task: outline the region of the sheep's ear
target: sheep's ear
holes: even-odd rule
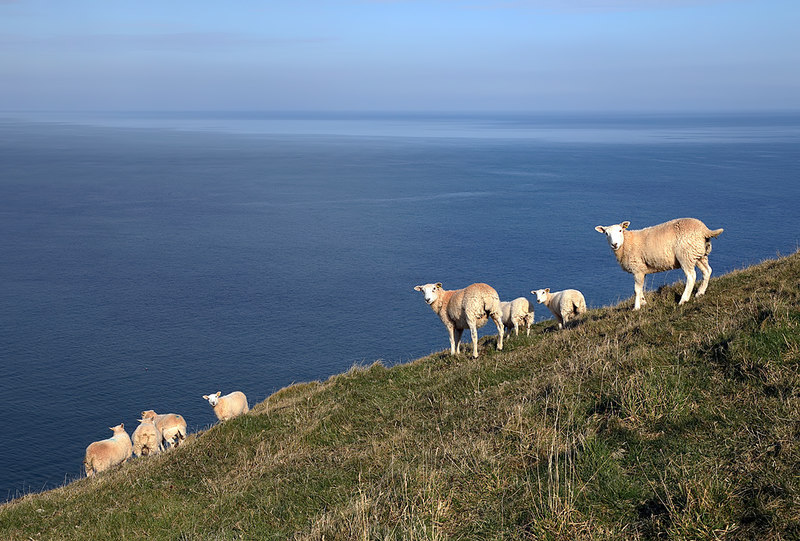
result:
[[[207,395],[203,395],[202,397],[204,400],[208,400],[209,398],[209,396]]]
[[[440,282],[435,283],[436,287],[441,289],[442,287],[442,283]]]
[[[414,287],[414,290],[417,291],[422,291],[422,286],[420,285],[418,285]]]
[[[602,226],[599,225],[595,227],[595,229],[597,232],[605,234],[605,228]]]
[[[216,394],[217,397],[220,397],[221,395],[221,391],[218,391]]]
[[[626,229],[629,227],[630,223],[630,221],[624,221],[620,224],[622,228],[622,229]]]
[[[544,291],[546,292],[544,293],[548,293],[550,292],[550,288],[546,288]]]

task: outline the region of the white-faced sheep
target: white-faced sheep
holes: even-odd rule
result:
[[[549,288],[530,291],[535,295],[538,302],[545,304],[555,317],[558,324],[558,328],[562,329],[572,320],[586,312],[586,304],[584,296],[580,291],[573,289],[569,289],[551,293]]]
[[[94,442],[89,445],[86,449],[84,461],[84,467],[88,478],[94,475],[126,461],[131,456],[132,450],[132,443],[130,437],[124,429],[124,423],[110,428],[113,432],[113,436],[107,439]]]
[[[133,454],[138,457],[156,454],[163,450],[163,438],[161,432],[156,426],[153,418],[146,419],[142,418],[139,425],[134,431],[132,436]]]
[[[181,415],[172,413],[164,414],[158,414],[152,410],[146,410],[141,413],[142,419],[151,419],[162,435],[162,441],[165,447],[168,442],[171,446],[178,446],[186,436],[187,423]]]
[[[498,330],[497,350],[503,350],[503,327],[499,296],[491,286],[483,283],[475,283],[463,289],[453,290],[442,290],[442,283],[428,284],[415,286],[414,290],[423,292],[426,302],[440,318],[448,330],[451,348],[451,355],[457,355],[460,350],[460,341],[464,330],[468,328],[471,333],[473,348],[473,357],[478,358],[478,338],[477,329],[481,327],[491,318],[494,322]]]
[[[225,421],[231,419],[248,412],[249,408],[245,394],[240,391],[235,391],[221,397],[221,390],[216,393],[211,395],[203,395],[203,399],[207,400],[213,408],[215,414],[220,421]]]
[[[644,277],[648,274],[681,268],[686,276],[686,286],[678,304],[683,304],[689,300],[696,281],[695,265],[703,272],[703,280],[695,296],[702,296],[707,289],[712,271],[708,261],[711,245],[710,239],[722,234],[723,229],[710,230],[702,221],[694,218],[680,218],[639,230],[629,230],[630,221],[626,221],[610,226],[596,226],[596,231],[605,234],[617,260],[622,269],[634,275],[635,285],[634,311],[646,303],[644,296]]]
[[[505,329],[513,329],[516,335],[518,335],[520,326],[526,327],[526,335],[529,336],[531,326],[534,321],[534,313],[527,298],[523,297],[518,297],[512,301],[502,302],[500,303],[502,315],[502,319]]]

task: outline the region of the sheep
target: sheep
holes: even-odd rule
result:
[[[505,329],[509,329],[513,328],[516,336],[518,336],[519,326],[524,325],[526,328],[526,335],[529,336],[531,326],[534,320],[534,312],[531,308],[528,299],[524,297],[519,297],[511,301],[500,303],[502,315],[502,319]]]
[[[545,304],[555,317],[558,324],[558,329],[562,329],[572,320],[586,312],[586,304],[584,296],[580,291],[573,289],[569,289],[557,292],[551,293],[549,288],[530,291],[536,296],[538,303]]]
[[[245,394],[240,391],[235,391],[221,397],[221,390],[216,393],[211,395],[203,395],[203,399],[207,400],[212,407],[219,421],[226,421],[248,412],[249,408]]]
[[[720,235],[724,229],[711,230],[701,221],[694,218],[680,218],[639,230],[629,230],[630,221],[625,221],[611,226],[596,226],[595,230],[605,234],[617,260],[623,270],[634,275],[635,287],[635,295],[634,310],[639,310],[641,306],[646,304],[644,297],[644,276],[648,274],[681,268],[686,276],[686,285],[678,304],[682,305],[689,300],[696,281],[695,265],[699,267],[703,274],[703,281],[697,290],[696,297],[702,296],[707,289],[712,271],[708,261],[708,256],[711,251],[711,239]]]
[[[153,410],[144,410],[141,415],[142,419],[148,419],[152,420],[157,429],[162,433],[162,441],[165,446],[168,441],[171,447],[177,447],[183,440],[186,436],[187,423],[181,415],[172,413],[164,414],[158,414]]]
[[[124,424],[120,424],[110,428],[113,432],[113,436],[107,439],[98,441],[92,443],[86,448],[85,457],[83,462],[87,478],[94,475],[126,461],[131,456],[132,450],[132,443],[130,437],[124,429]]]
[[[146,419],[142,418],[139,425],[134,431],[132,436],[133,454],[138,457],[160,453],[163,449],[163,439],[161,431],[156,426],[153,418]]]
[[[471,333],[473,349],[473,358],[478,358],[478,340],[477,329],[481,327],[491,318],[494,322],[498,330],[497,350],[503,350],[503,324],[499,297],[496,291],[490,286],[484,283],[478,283],[472,284],[463,289],[453,290],[443,290],[441,283],[429,284],[415,286],[413,290],[423,292],[426,302],[440,318],[449,332],[451,356],[460,353],[460,341],[464,330],[469,328]]]

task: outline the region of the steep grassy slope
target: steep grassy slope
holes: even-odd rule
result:
[[[705,298],[677,307],[681,284],[648,294],[648,305],[640,312],[631,312],[629,304],[591,311],[577,327],[556,333],[552,321],[538,324],[530,337],[511,338],[504,352],[495,352],[493,338],[485,339],[479,360],[438,354],[388,369],[377,363],[319,382],[291,386],[270,397],[247,415],[189,438],[185,446],[156,458],[134,460],[95,479],[84,479],[48,493],[30,495],[0,507],[0,539],[48,539],[800,539],[800,253],[714,279]]]

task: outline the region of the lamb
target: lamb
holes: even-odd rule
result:
[[[524,325],[526,328],[526,335],[529,336],[531,326],[534,320],[534,311],[530,309],[530,304],[527,298],[523,297],[519,297],[511,301],[500,303],[502,315],[502,319],[505,329],[509,329],[513,328],[516,336],[518,336],[519,326]]]
[[[85,457],[83,462],[87,478],[126,461],[131,456],[132,450],[132,443],[130,437],[124,429],[124,424],[120,424],[110,428],[113,432],[113,436],[107,439],[98,441],[92,443],[86,448]]]
[[[146,419],[142,418],[139,425],[132,434],[133,454],[138,457],[160,453],[163,449],[163,437],[161,432],[156,426],[153,418]]]
[[[471,333],[473,348],[473,357],[478,358],[478,340],[477,329],[481,327],[491,318],[494,322],[498,330],[497,350],[503,350],[503,324],[499,297],[495,289],[484,283],[478,283],[472,284],[463,289],[453,290],[442,290],[442,283],[430,284],[414,286],[414,290],[423,292],[426,302],[440,318],[449,332],[451,356],[460,353],[460,341],[464,330],[469,328]]]
[[[586,304],[584,296],[580,291],[573,289],[569,289],[557,292],[551,293],[549,288],[530,291],[535,295],[538,302],[545,304],[555,317],[558,324],[558,329],[562,329],[572,320],[586,312]]]
[[[172,413],[164,414],[158,414],[153,410],[146,410],[141,413],[142,419],[148,419],[152,420],[157,429],[162,433],[162,441],[165,446],[168,441],[171,447],[173,446],[177,447],[183,440],[186,436],[187,423],[181,415]]]
[[[203,399],[207,400],[212,407],[219,421],[226,421],[248,412],[249,408],[245,394],[240,391],[235,391],[221,397],[221,390],[215,394],[209,395],[203,395]]]
[[[695,266],[699,267],[703,274],[703,281],[697,290],[696,297],[702,296],[707,289],[712,271],[708,261],[708,256],[711,251],[711,239],[720,235],[724,229],[711,230],[701,221],[694,218],[680,218],[639,230],[629,230],[630,221],[625,221],[611,226],[597,226],[594,230],[605,234],[617,260],[623,270],[634,275],[635,287],[635,295],[634,310],[639,310],[641,306],[646,304],[644,297],[644,276],[648,274],[681,268],[686,276],[686,285],[678,304],[682,305],[688,301],[695,285],[696,277]]]

